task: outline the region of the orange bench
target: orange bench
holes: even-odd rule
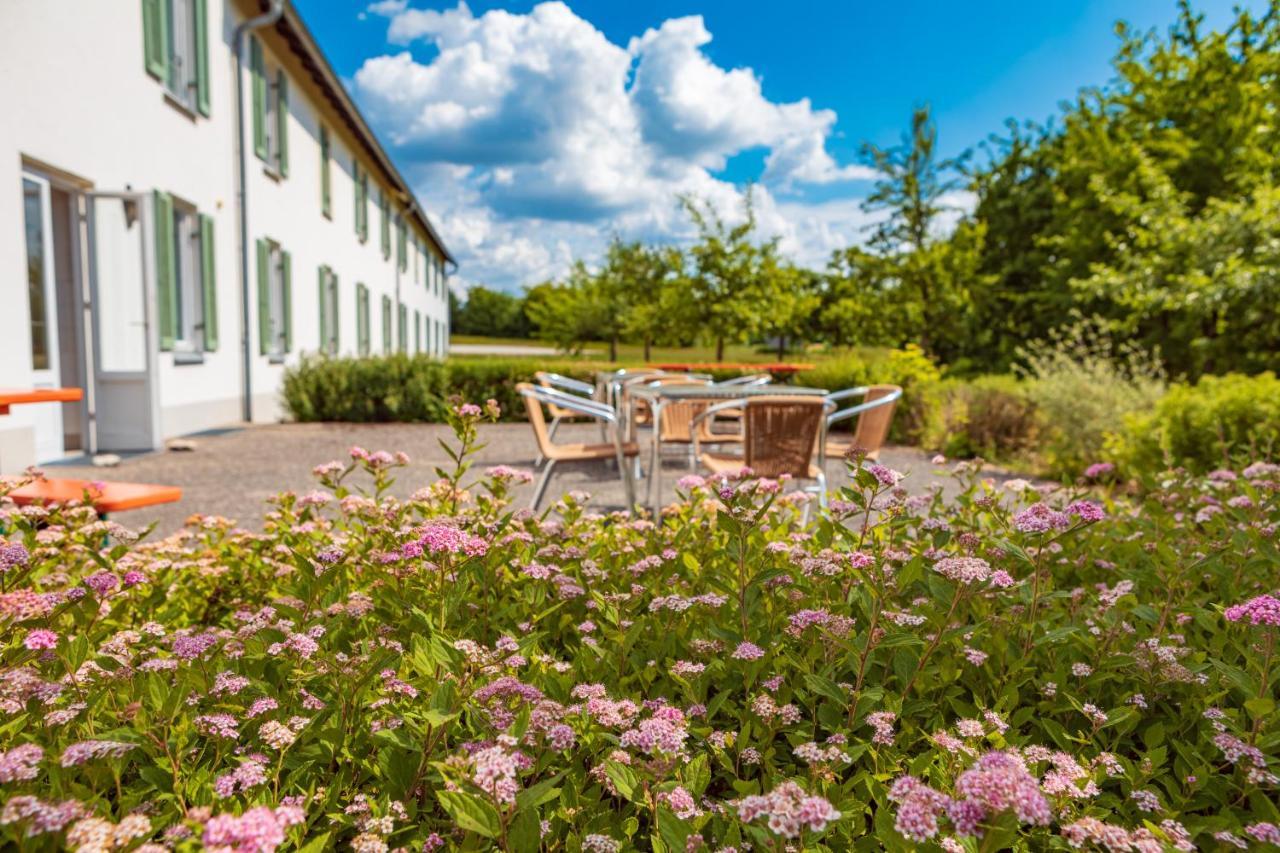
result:
[[[8,496],[20,505],[69,503],[89,499],[100,514],[106,514],[179,501],[183,495],[179,487],[123,482],[96,481],[73,479],[45,479],[28,483],[10,492]]]

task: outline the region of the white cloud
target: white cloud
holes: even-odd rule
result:
[[[740,205],[740,189],[714,175],[732,156],[754,148],[767,151],[756,199],[762,233],[780,235],[782,248],[803,262],[824,263],[831,250],[858,238],[866,217],[851,198],[811,205],[802,201],[807,186],[861,180],[873,176],[864,166],[838,164],[825,148],[838,117],[803,100],[787,103],[770,102],[752,69],[721,69],[702,52],[712,38],[700,16],[671,19],[620,46],[561,2],[543,2],[524,15],[495,9],[476,17],[464,2],[445,10],[414,9],[407,0],[381,0],[370,5],[367,13],[388,19],[388,42],[403,49],[366,59],[352,81],[357,97],[407,166],[425,205],[460,261],[460,283],[479,282],[514,288],[560,274],[574,257],[595,258],[611,235],[663,241],[687,238],[690,227],[675,198],[689,192],[709,199],[727,214]],[[420,41],[436,48],[429,61],[419,61],[409,49]]]

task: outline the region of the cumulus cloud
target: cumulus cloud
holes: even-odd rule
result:
[[[856,238],[867,217],[849,200],[810,205],[803,203],[805,187],[873,178],[866,167],[837,163],[826,148],[838,116],[803,99],[788,103],[770,102],[752,69],[718,67],[702,51],[712,38],[701,16],[675,17],[619,46],[561,2],[543,2],[524,15],[495,9],[476,17],[464,2],[447,10],[415,9],[408,0],[380,0],[366,10],[387,20],[388,53],[368,58],[354,75],[353,89],[378,128],[412,169],[416,187],[462,264],[460,280],[512,287],[560,274],[573,257],[595,257],[611,234],[658,241],[687,238],[689,225],[677,206],[676,195],[689,192],[709,199],[727,213],[740,206],[741,190],[715,176],[732,156],[754,148],[767,151],[756,197],[762,230],[782,237],[781,245],[798,260],[823,262],[831,249]],[[411,50],[418,43],[435,47],[429,61],[420,61]]]

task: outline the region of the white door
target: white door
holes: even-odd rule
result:
[[[150,199],[143,193],[85,193],[87,209],[86,224],[94,340],[93,445],[94,452],[151,450],[159,447],[158,410],[155,381],[156,344],[152,341],[150,267],[149,260],[152,256]]]
[[[28,294],[27,298],[30,314],[32,381],[35,388],[57,387],[60,382],[57,310],[55,283],[53,231],[49,181],[37,175],[23,172],[22,180]],[[41,462],[54,461],[63,455],[62,405],[57,404],[31,405],[29,415],[34,423],[36,461]]]

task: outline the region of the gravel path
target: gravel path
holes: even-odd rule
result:
[[[265,499],[281,490],[307,491],[314,486],[311,467],[333,459],[345,459],[349,446],[408,452],[412,463],[400,473],[392,492],[403,497],[435,479],[434,466],[449,464],[437,441],[452,439],[450,430],[444,425],[314,423],[257,426],[193,438],[197,447],[191,451],[165,451],[128,458],[115,468],[62,464],[47,466],[48,476],[155,483],[181,486],[185,495],[180,503],[122,513],[117,519],[133,528],[156,522],[161,535],[181,526],[188,515],[197,512],[227,516],[250,528],[260,529]],[[570,489],[592,493],[593,504],[605,510],[623,505],[622,488],[611,468],[599,463],[557,466],[543,506]],[[524,424],[483,425],[481,435],[486,444],[478,457],[478,467],[501,464],[533,469],[534,445],[530,428]],[[940,481],[946,490],[954,481],[938,475],[927,454],[909,447],[886,447],[880,461],[908,475],[903,484],[914,493]],[[684,459],[672,454],[663,467],[664,494],[671,497],[675,480],[688,470]],[[594,427],[567,425],[558,437],[558,441],[599,441]],[[833,487],[845,480],[841,463],[828,463],[828,478]],[[523,485],[516,494],[527,501],[533,488]],[[643,500],[643,481],[637,488]]]

